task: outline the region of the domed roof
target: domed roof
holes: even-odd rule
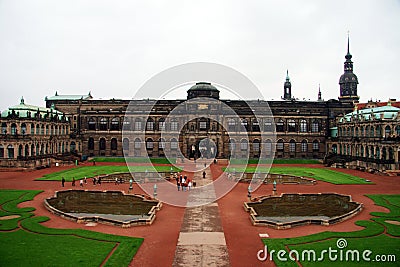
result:
[[[210,84],[212,83],[207,82],[198,82],[187,91],[200,90],[204,91],[203,90],[217,91],[219,92],[219,90],[214,86]]]
[[[396,118],[400,110],[399,108],[392,106],[389,104],[386,106],[384,106],[372,108],[368,108],[354,111],[345,115],[344,118],[340,118],[340,122],[343,122],[343,119],[347,121],[350,121],[352,117],[359,116],[363,116],[365,120],[371,120],[372,118],[377,119],[392,119]]]
[[[339,84],[349,82],[354,82],[358,84],[358,79],[356,75],[354,73],[350,72],[345,72],[345,73],[341,75],[339,80]]]

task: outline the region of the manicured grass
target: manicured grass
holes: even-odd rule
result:
[[[126,163],[124,162],[135,163],[145,163],[164,164],[172,164],[176,163],[176,158],[172,158],[170,162],[167,158],[154,158],[134,157],[126,157],[128,158],[120,157],[95,157],[92,159],[88,161],[93,162],[93,161],[100,162],[121,162]]]
[[[128,266],[143,241],[143,238],[136,238],[112,235],[79,229],[59,229],[47,228],[39,223],[49,220],[47,217],[32,217],[32,208],[16,208],[18,203],[31,199],[42,191],[14,190],[0,190],[0,199],[2,206],[1,216],[14,215],[18,214],[22,216],[16,219],[0,221],[0,244],[1,266],[98,266],[112,253],[105,264],[107,266]],[[9,221],[20,222],[20,227],[15,222],[15,227],[11,229],[7,229],[4,225],[10,225]],[[15,228],[19,228],[18,230],[9,232]]]
[[[149,172],[171,172],[171,166],[129,166],[129,170],[127,166],[81,166],[83,167],[78,167],[49,174],[43,176],[35,180],[61,181],[62,177],[64,177],[66,181],[72,181],[73,176],[77,180],[82,179],[85,177],[89,178],[95,176],[114,173],[127,172],[131,171],[132,172],[145,172],[146,170]],[[179,168],[172,166],[172,170],[175,172],[182,171]]]
[[[370,213],[379,216],[386,216],[384,217],[372,218],[372,221],[357,221],[356,224],[365,227],[363,230],[351,232],[325,232],[301,237],[291,238],[261,239],[267,247],[269,252],[275,249],[274,261],[277,266],[298,266],[296,262],[289,259],[288,255],[289,251],[296,250],[301,257],[303,251],[314,251],[316,255],[316,260],[311,260],[307,257],[304,259],[300,258],[300,266],[397,266],[400,258],[400,238],[392,236],[399,236],[399,226],[386,223],[385,220],[390,220],[399,221],[400,206],[396,206],[400,201],[400,195],[367,195],[379,205],[384,206],[390,209],[390,213]],[[374,260],[376,255],[394,255],[397,261],[386,262],[377,264]],[[360,261],[345,261],[346,257],[346,251],[352,251],[357,250],[360,254]],[[331,255],[338,255],[338,259],[334,261],[330,260],[327,252],[322,258],[322,250],[329,250],[329,246],[330,248],[339,252]],[[373,252],[369,257],[372,261],[366,261],[362,259],[362,254],[364,250],[369,250]],[[343,248],[338,248],[337,244],[338,238],[343,238],[347,241],[347,245]],[[277,258],[277,252],[284,249],[286,261],[282,261]],[[340,260],[340,251],[343,251],[343,260]]]
[[[318,160],[312,159],[273,159],[272,163],[275,164],[320,164],[322,163]],[[256,159],[252,158],[248,160],[238,159],[230,159],[230,164],[266,164],[271,163],[271,159]]]
[[[268,168],[260,167],[256,171],[262,172],[267,172],[275,174],[284,174],[298,176],[303,177],[307,177],[322,181],[328,182],[334,184],[372,184],[372,182],[368,182],[361,178],[351,175],[324,168],[295,167],[271,167],[269,171]],[[247,172],[254,173],[257,167],[249,166],[247,168],[241,167],[231,167],[224,170],[232,173],[234,168],[238,172]]]

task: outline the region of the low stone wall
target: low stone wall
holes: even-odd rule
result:
[[[351,196],[337,194],[335,193],[319,193],[317,194],[297,194],[298,196],[313,195],[319,195],[321,196],[326,195],[330,195],[334,194],[340,196],[345,196],[349,198],[349,202],[356,204],[356,208],[350,211],[337,216],[331,217],[328,219],[322,218],[327,216],[320,216],[321,218],[315,218],[319,216],[309,216],[314,218],[303,218],[305,219],[298,218],[288,222],[277,222],[266,218],[262,219],[256,218],[259,217],[257,213],[254,208],[249,205],[257,203],[262,203],[266,199],[277,198],[281,198],[286,195],[296,195],[294,194],[282,194],[279,196],[265,196],[260,198],[256,201],[252,202],[244,202],[244,208],[246,212],[249,212],[251,221],[253,225],[258,226],[265,226],[280,230],[283,229],[287,229],[298,226],[314,224],[319,225],[323,225],[327,226],[341,222],[350,218],[361,212],[364,204],[352,201]]]
[[[54,207],[50,204],[48,200],[52,199],[57,198],[58,191],[56,191],[54,196],[44,200],[44,204],[45,208],[54,214],[66,219],[80,223],[86,223],[93,222],[122,227],[123,228],[127,228],[132,226],[147,225],[151,225],[154,221],[156,217],[156,211],[160,210],[162,206],[161,202],[150,197],[143,195],[139,195],[135,194],[130,196],[141,197],[143,202],[151,202],[155,204],[146,215],[146,218],[142,216],[144,218],[139,218],[132,220],[128,221],[124,221],[115,219],[106,218],[100,215],[82,216],[75,216],[70,213],[62,211]],[[123,196],[131,195],[120,191],[100,191],[105,193],[122,193]],[[99,191],[85,190],[71,190],[59,191],[62,192],[70,191],[93,192],[99,192]]]
[[[248,173],[244,172],[241,176],[237,176],[233,173],[230,174],[230,177],[228,174],[228,179],[232,179],[236,181],[247,183],[251,182],[254,175],[257,180],[261,179],[264,184],[272,184],[275,182],[278,184],[297,184],[310,185],[314,185],[318,182],[316,180],[309,178],[290,175],[277,174],[265,173]]]

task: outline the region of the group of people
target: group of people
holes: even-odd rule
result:
[[[97,177],[93,177],[92,180],[94,187],[96,184],[101,185],[101,177],[95,178]],[[87,177],[83,177],[85,178],[79,180],[79,183],[80,187],[84,187],[82,186],[87,185]],[[61,182],[63,188],[64,187],[65,187],[66,180],[63,176]],[[72,181],[71,184],[73,187],[77,184],[76,183],[75,177],[72,177]]]
[[[196,181],[192,180],[185,175],[184,177],[182,174],[179,174],[179,177],[177,174],[175,177],[176,182],[178,191],[184,191],[191,190],[192,187],[196,187]]]

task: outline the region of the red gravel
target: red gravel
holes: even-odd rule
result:
[[[380,176],[353,170],[334,169],[342,172],[368,179],[375,183],[374,185],[335,185],[319,181],[316,186],[306,185],[277,185],[278,194],[291,192],[300,193],[333,192],[351,195],[354,200],[364,204],[363,211],[351,219],[332,226],[319,226],[315,225],[303,226],[286,230],[277,230],[265,227],[252,226],[248,214],[244,211],[243,204],[247,199],[247,190],[248,184],[238,184],[229,194],[218,200],[220,215],[228,248],[231,266],[274,266],[271,262],[258,262],[256,254],[263,246],[259,233],[268,233],[271,238],[282,237],[296,237],[326,231],[336,231],[343,232],[354,231],[363,229],[353,223],[359,220],[367,220],[371,217],[369,213],[373,211],[379,211],[388,212],[385,208],[376,205],[364,194],[399,194],[400,186],[398,182],[399,177]],[[157,213],[155,222],[150,226],[139,226],[125,229],[117,227],[99,224],[93,227],[87,226],[63,219],[50,213],[44,208],[43,199],[53,195],[55,191],[63,189],[60,182],[36,181],[33,180],[45,174],[70,168],[75,166],[65,166],[27,172],[0,172],[0,189],[18,189],[45,190],[32,201],[21,203],[22,207],[36,207],[35,216],[46,216],[51,219],[43,224],[54,228],[79,228],[113,234],[138,237],[143,237],[145,240],[131,264],[133,266],[172,266],[175,250],[184,213],[184,208],[178,208],[164,204],[161,210]],[[128,190],[128,184],[121,185],[107,184],[92,186],[90,178],[85,188],[100,190]],[[272,193],[272,185],[263,185],[257,191],[253,193],[253,197]],[[221,173],[220,165],[212,165],[211,170],[214,177]],[[67,182],[65,189],[73,188],[71,182]],[[134,193],[142,193],[141,189],[135,186]],[[104,163],[96,162],[96,165],[110,165],[110,163]],[[313,167],[324,168],[320,165],[311,165]],[[111,165],[124,165],[124,163],[114,163]],[[85,166],[93,166],[90,162]],[[80,188],[77,182],[76,190]]]

